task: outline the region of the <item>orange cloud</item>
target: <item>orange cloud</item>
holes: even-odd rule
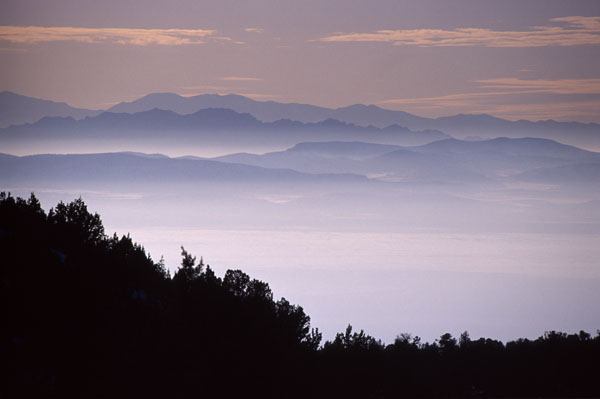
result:
[[[31,44],[47,42],[70,41],[89,43],[114,43],[126,45],[135,45],[144,46],[152,44],[167,45],[177,45],[200,44],[204,43],[216,32],[212,30],[188,29],[143,29],[121,28],[94,28],[60,27],[20,26],[0,26],[0,40],[22,44]],[[223,37],[213,39],[231,40],[232,39]]]
[[[256,27],[248,27],[250,28],[245,28],[244,31],[250,33],[263,33],[264,31],[264,29]]]
[[[600,17],[571,16],[551,19],[550,21],[563,25],[561,26],[536,26],[524,31],[500,31],[478,28],[458,28],[453,30],[431,29],[381,30],[372,33],[336,34],[318,39],[316,41],[327,42],[385,42],[400,46],[405,45],[411,45],[425,47],[477,46],[488,47],[532,47],[555,46],[600,45]]]

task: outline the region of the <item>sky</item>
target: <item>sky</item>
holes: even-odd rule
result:
[[[486,113],[507,119],[600,121],[600,0],[456,0],[452,1],[270,0],[175,0],[169,1],[147,0],[0,0],[0,91],[7,90],[29,96],[65,102],[81,108],[105,109],[121,101],[130,101],[152,92],[171,92],[186,96],[209,93],[240,94],[259,100],[306,103],[333,108],[362,103],[434,117],[464,113]]]

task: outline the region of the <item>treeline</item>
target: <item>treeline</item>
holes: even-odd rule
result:
[[[162,261],[154,261],[128,236],[106,235],[99,215],[90,213],[81,198],[68,204],[60,203],[46,214],[33,194],[27,200],[2,193],[0,197],[0,249],[2,256],[0,280],[2,314],[0,352],[3,367],[0,397],[237,397],[315,398],[480,397],[600,397],[599,368],[600,334],[550,332],[535,340],[522,339],[508,343],[482,338],[472,341],[466,332],[457,339],[446,333],[433,343],[422,343],[419,338],[404,333],[389,345],[350,327],[322,345],[319,330],[310,328],[310,319],[301,308],[282,298],[276,301],[267,283],[253,279],[240,270],[229,270],[221,278],[209,267],[182,248],[182,264],[172,277]]]

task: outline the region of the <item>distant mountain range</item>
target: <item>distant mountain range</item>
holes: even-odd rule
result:
[[[458,138],[488,139],[498,137],[535,137],[552,139],[560,142],[593,150],[600,151],[600,124],[571,122],[559,122],[551,120],[534,122],[524,120],[510,121],[483,114],[465,114],[436,118],[424,118],[406,112],[389,110],[372,105],[357,104],[341,108],[333,109],[304,104],[258,101],[238,95],[222,95],[210,94],[186,97],[171,93],[153,93],[131,102],[122,102],[107,110],[112,113],[138,113],[158,109],[172,111],[181,115],[194,114],[203,109],[214,108],[228,109],[244,114],[249,114],[264,124],[284,120],[313,124],[328,120],[334,120],[362,127],[372,126],[383,129],[391,125],[397,125],[413,130],[437,130]],[[31,98],[4,91],[0,96],[0,127],[15,124],[31,123],[45,116],[60,116],[81,119],[85,117],[98,115],[101,111],[87,110],[72,108],[65,104]],[[308,137],[304,141],[312,139]]]
[[[71,117],[76,119],[80,119],[89,116],[94,116],[99,114],[103,111],[74,108],[65,103],[56,102],[24,96],[10,92],[9,91],[0,92],[0,128],[27,123],[33,123],[44,117],[52,116],[61,117]]]
[[[374,105],[364,105],[358,104],[336,109],[332,109],[303,104],[289,103],[280,103],[272,101],[257,101],[238,95],[203,95],[184,97],[170,93],[153,93],[131,102],[123,102],[112,107],[108,111],[134,113],[156,108],[170,110],[182,114],[193,113],[200,109],[214,107],[231,109],[243,113],[248,113],[265,123],[281,119],[289,119],[306,123],[315,123],[329,118],[361,126],[375,126],[381,128],[396,124],[414,130],[424,130],[429,129],[442,131],[457,138],[478,137],[482,139],[498,137],[531,137],[548,138],[564,143],[596,150],[600,150],[600,124],[571,122],[559,122],[551,120],[534,122],[525,120],[510,121],[483,114],[465,114],[436,118],[424,118],[406,112],[383,109]]]
[[[310,173],[352,173],[366,175],[380,180],[403,182],[467,182],[504,181],[508,179],[542,182],[551,184],[592,183],[600,183],[600,153],[591,152],[545,139],[529,138],[520,139],[498,138],[490,140],[474,142],[451,139],[442,140],[421,146],[409,147],[394,146],[355,142],[337,142],[301,143],[285,151],[267,153],[261,155],[242,153],[218,157],[213,160],[273,168],[287,168]],[[551,179],[553,170],[560,172],[557,179]],[[577,170],[583,172],[578,178]]]
[[[288,150],[263,154],[235,154],[209,159],[194,157],[170,158],[164,155],[128,152],[99,154],[14,156],[0,153],[0,186],[7,187],[27,185],[55,187],[80,186],[170,184],[193,184],[203,182],[222,183],[311,184],[324,183],[363,184],[369,181],[366,177],[379,181],[406,183],[428,183],[477,184],[523,182],[568,186],[574,184],[598,191],[600,180],[600,154],[557,143],[551,140],[530,138],[524,139],[499,138],[480,142],[472,142],[448,139],[420,146],[406,147],[357,142],[310,142],[298,144]]]
[[[104,185],[133,187],[149,185],[190,184],[205,182],[210,182],[215,184],[248,183],[264,182],[268,184],[281,183],[291,184],[310,183],[354,183],[368,181],[362,176],[347,174],[309,174],[287,169],[268,169],[260,167],[199,159],[194,160],[171,158],[155,154],[151,155],[135,153],[107,153],[101,154],[52,155],[37,155],[18,157],[6,154],[0,154],[0,186],[7,187],[34,185],[45,188],[57,188],[73,186],[84,187],[100,187]]]
[[[303,141],[355,140],[394,144],[419,145],[449,137],[438,131],[428,130],[416,132],[400,126],[394,125],[381,129],[373,126],[363,127],[330,119],[315,123],[305,123],[288,120],[280,120],[273,122],[261,122],[249,114],[236,112],[229,109],[202,109],[193,114],[181,115],[174,112],[156,109],[132,114],[105,112],[97,116],[79,120],[69,117],[46,117],[33,124],[27,124],[0,129],[0,143],[8,148],[23,147],[44,142],[55,144],[61,142],[68,148],[86,144],[86,152],[91,152],[94,145],[104,145],[110,142],[123,144],[123,148],[138,150],[140,144],[154,143],[154,151],[163,151],[169,147],[186,148],[188,153],[201,146],[231,146],[262,147],[269,149],[287,147]],[[54,152],[56,147],[43,152]]]

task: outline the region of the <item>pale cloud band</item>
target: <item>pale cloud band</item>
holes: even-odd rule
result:
[[[208,39],[223,40],[232,40],[226,37],[214,37],[215,30],[187,29],[144,29],[122,28],[96,28],[62,27],[18,26],[0,26],[0,40],[20,44],[31,44],[47,42],[53,42],[70,41],[88,43],[110,43],[145,46],[150,44],[167,45],[177,45],[204,44]]]
[[[568,79],[548,80],[540,79],[526,80],[515,78],[498,78],[494,79],[476,80],[482,87],[490,89],[521,90],[527,90],[535,92],[562,94],[600,94],[600,79],[596,78],[588,79]]]
[[[400,106],[403,110],[423,115],[438,116],[442,112],[449,115],[467,109],[474,113],[485,113],[513,120],[521,118],[533,120],[548,119],[572,120],[579,117],[596,121],[600,105],[600,101],[595,99],[589,99],[572,100],[568,102],[556,101],[537,103],[524,103],[520,102],[513,104],[505,99],[516,96],[529,95],[600,95],[600,79],[563,79],[551,80],[535,79],[527,80],[515,78],[496,78],[475,81],[480,87],[489,90],[482,92],[461,93],[432,97],[389,99],[378,103],[382,105],[393,105]]]
[[[410,45],[425,47],[458,47],[471,46],[494,47],[533,47],[556,46],[600,45],[600,17],[569,16],[549,20],[560,25],[552,26],[536,26],[524,31],[500,31],[478,28],[460,28],[451,30],[433,29],[380,30],[373,33],[336,34],[318,39],[317,41],[326,42],[384,42],[399,46]]]
[[[469,105],[470,101],[480,99],[484,97],[523,94],[541,93],[560,94],[600,94],[600,78],[584,79],[559,79],[555,80],[533,79],[528,80],[508,77],[510,78],[498,78],[479,80],[474,80],[481,88],[490,89],[497,89],[497,91],[462,93],[435,97],[413,98],[394,99],[382,101],[381,103],[400,104],[426,104],[431,105],[436,104],[440,107],[452,105]]]

